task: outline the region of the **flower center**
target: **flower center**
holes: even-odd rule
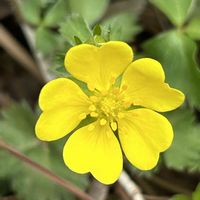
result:
[[[100,125],[104,126],[108,123],[110,123],[111,127],[114,131],[117,129],[117,119],[123,117],[123,116],[122,112],[132,105],[129,101],[125,100],[124,94],[124,90],[126,90],[127,86],[123,86],[121,90],[121,92],[119,88],[113,87],[111,89],[104,93],[97,92],[95,91],[93,96],[90,97],[91,103],[89,107],[89,109],[91,117],[95,117],[99,119]]]

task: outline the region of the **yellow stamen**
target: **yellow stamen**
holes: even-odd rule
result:
[[[96,102],[98,101],[98,97],[94,96],[92,96],[90,97],[91,101]]]
[[[113,131],[116,131],[117,129],[117,123],[115,122],[111,122],[111,127]]]
[[[88,116],[87,115],[86,113],[82,113],[79,115],[79,119],[83,120],[84,119]]]
[[[114,88],[113,90],[113,94],[118,95],[120,93],[120,89],[118,88]]]
[[[104,126],[107,122],[107,120],[103,118],[100,120],[100,125]]]
[[[117,125],[116,121],[118,118],[122,118],[125,116],[124,115],[123,111],[129,107],[132,103],[129,99],[125,98],[121,93],[127,88],[127,85],[124,85],[120,88],[112,86],[109,90],[101,91],[102,92],[96,91],[95,90],[94,95],[90,96],[90,99],[91,103],[88,108],[90,112],[90,116],[93,117],[98,118],[100,125],[104,126],[107,123],[109,123],[112,130],[115,131],[117,130]]]
[[[96,110],[96,106],[92,104],[92,105],[89,106],[89,110],[91,111],[95,111]]]
[[[122,86],[122,90],[125,91],[128,87],[129,86],[125,84]]]
[[[98,117],[98,113],[96,112],[91,112],[90,115],[92,117]]]
[[[88,83],[87,86],[90,91],[94,91],[95,89],[94,85],[92,83]]]
[[[131,101],[127,101],[123,103],[124,107],[127,108],[131,106],[132,102]]]

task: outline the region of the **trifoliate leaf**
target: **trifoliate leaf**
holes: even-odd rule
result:
[[[59,22],[60,22],[64,19],[66,15],[68,15],[70,11],[69,12],[69,8],[68,1],[64,0],[58,0],[48,11],[45,17],[44,16],[43,24],[46,26],[51,26],[49,27],[56,26],[57,26]]]
[[[82,17],[76,14],[73,15],[68,17],[67,17],[66,21],[62,23],[61,22],[60,28],[60,32],[66,40],[66,41],[72,45],[74,45],[76,44],[74,38],[75,35],[77,37],[82,41],[84,42],[90,39],[89,38],[93,37],[92,36],[91,32],[88,26]]]
[[[113,16],[107,19],[103,22],[102,23],[102,28],[103,34],[107,39],[106,35],[108,35],[108,40],[117,40],[128,41],[132,41],[135,35],[139,33],[141,30],[141,29],[138,24],[137,26],[136,20],[136,16],[135,16],[131,13],[124,12]]]
[[[185,30],[185,31],[192,39],[196,40],[200,40],[200,28],[199,30],[200,24],[200,15],[199,17],[193,18],[186,27]]]
[[[174,87],[183,91],[186,95],[191,104],[195,106],[200,107],[200,94],[199,90],[200,86],[200,72],[197,65],[195,58],[197,47],[196,43],[188,37],[182,33],[174,31],[169,31],[171,32],[166,32],[155,37],[147,41],[143,46],[145,51],[147,55],[158,60],[163,65],[166,75],[166,82],[170,83]]]
[[[90,24],[92,24],[101,18],[106,10],[109,3],[109,0],[74,0],[69,0],[69,3],[71,10],[72,13],[78,13],[83,16],[84,19]]]
[[[38,25],[40,23],[41,17],[40,19],[41,9],[41,4],[42,6],[41,0],[22,0],[20,6],[20,10],[22,14],[25,19],[26,20],[30,23],[36,25]]]
[[[171,21],[174,25],[179,26],[183,25],[183,24],[187,18],[192,1],[192,0],[156,0],[151,0],[149,1],[153,4],[165,14]]]
[[[191,171],[194,170],[200,170],[200,162],[199,158],[200,152],[200,139],[199,141],[200,133],[200,126],[195,123],[194,120],[194,114],[188,109],[180,109],[167,114],[167,116],[172,124],[174,131],[174,138],[172,146],[164,153],[164,156],[166,163],[167,166],[174,169],[179,170],[187,169]]]

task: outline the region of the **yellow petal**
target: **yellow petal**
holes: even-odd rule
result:
[[[134,105],[138,105],[142,106],[161,112],[169,111],[174,109],[178,107],[183,103],[184,99],[184,95],[181,91],[171,88],[170,88],[168,84],[164,83],[165,75],[164,77],[164,72],[161,65],[158,61],[148,58],[144,58],[134,61],[136,62],[131,63],[125,72],[123,76],[122,82],[121,86],[126,85],[127,87],[125,93],[128,99],[130,99]]]
[[[50,110],[53,108],[64,106],[71,106],[75,107],[76,106],[85,108],[85,107],[90,104],[88,102],[88,98],[85,94],[79,87],[79,86],[72,81],[66,78],[59,78],[51,81],[46,84],[42,89],[40,93],[39,100],[39,105],[40,107],[43,111]]]
[[[101,126],[99,121],[93,123],[78,130],[74,133],[70,137],[66,143],[63,153],[64,160],[67,166],[73,171],[79,173],[84,173],[91,172],[94,177],[101,182],[105,184],[110,184],[116,181],[120,175],[122,168],[122,155],[119,143],[117,139],[112,131],[108,125]]]
[[[85,118],[89,111],[88,109],[89,105],[88,97],[85,95],[75,83],[68,79],[63,78],[59,78],[52,81],[46,84],[41,91],[39,99],[39,104],[43,112],[40,116],[36,124],[35,130],[38,138],[42,140],[49,141],[56,140],[63,137],[74,129],[80,122],[84,118]]]
[[[79,124],[81,120],[78,116],[79,116],[78,111],[76,112],[72,109],[69,108],[71,107],[61,107],[63,108],[58,108],[43,112],[40,116],[36,124],[35,129],[36,135],[40,140],[47,141],[51,141],[59,139],[63,137],[69,133]]]
[[[118,120],[118,124],[119,136],[122,147],[127,158],[133,165],[142,170],[148,170],[153,168],[157,164],[159,157],[159,153],[164,151],[171,145],[173,138],[173,132],[172,127],[169,121],[163,116],[155,112],[148,109],[137,109],[124,113],[124,118]]]
[[[92,45],[86,44],[82,44],[71,48],[67,53],[65,59],[65,66],[68,71],[75,77],[80,80],[86,82],[88,85],[89,89],[93,90],[95,88],[102,91],[108,89],[110,85],[126,68],[128,64],[130,64],[133,58],[133,53],[131,47],[126,44],[126,43],[118,41],[109,41],[111,42],[104,43],[99,47]]]

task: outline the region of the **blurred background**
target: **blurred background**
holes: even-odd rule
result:
[[[95,200],[200,200],[200,150],[200,73],[199,69],[200,55],[199,49],[200,45],[200,0],[69,0],[0,0],[0,200],[68,200],[83,199],[87,200],[91,197]],[[62,148],[66,138],[56,142],[44,143],[36,139],[34,131],[35,123],[40,112],[37,103],[39,93],[42,86],[50,80],[56,77],[72,77],[64,70],[63,63],[64,55],[71,46],[85,42],[88,43],[92,40],[98,41],[121,40],[126,41],[133,47],[135,54],[135,59],[142,57],[149,57],[159,60],[162,64],[166,73],[166,81],[172,86],[184,92],[186,96],[186,101],[182,107],[174,111],[165,114],[173,125],[175,137],[171,148],[162,154],[158,166],[153,170],[144,172],[138,170],[125,161],[123,175],[118,182],[110,186],[104,186],[96,181],[89,175],[78,175],[67,169],[62,160]],[[80,189],[91,196],[78,195]],[[74,191],[69,191],[69,184],[73,184]],[[63,183],[63,179],[68,181]]]

